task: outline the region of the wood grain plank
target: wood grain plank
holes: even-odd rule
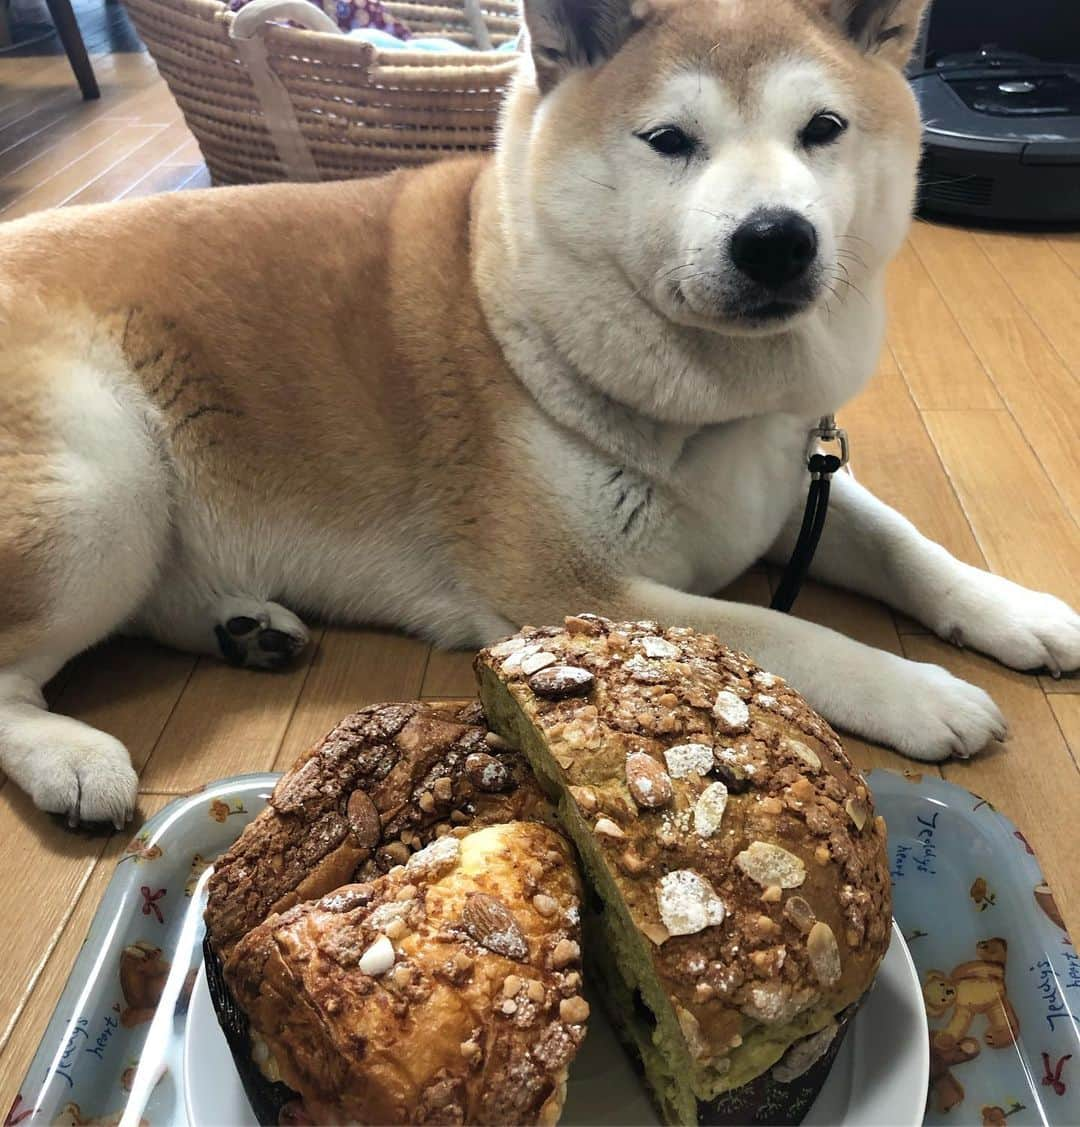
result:
[[[114,736],[127,746],[137,771],[141,771],[163,731],[190,678],[196,662],[195,657],[137,639],[118,638],[81,656],[69,665],[63,687],[56,693],[53,709],[81,720]]]
[[[181,186],[181,190],[195,190],[204,189],[212,187],[212,181],[208,170],[205,164],[201,164],[196,170]]]
[[[1062,694],[1049,699],[1050,706],[1064,737],[1074,764],[1080,769],[1080,695],[1070,695]]]
[[[156,194],[171,192],[182,188],[199,170],[200,166],[173,164],[165,162],[153,169],[123,192],[118,198],[126,200],[144,197]]]
[[[1027,586],[1057,595],[1067,601],[1076,597],[1076,577],[1080,572],[1080,534],[1013,420],[1006,412],[980,411],[924,411],[924,420],[958,493],[986,559],[994,571]]]
[[[1080,672],[1058,678],[1047,675],[1040,676],[1040,684],[1045,693],[1059,695],[1080,694]]]
[[[884,353],[878,371],[866,390],[841,412],[840,420],[850,434],[853,468],[859,481],[878,497],[907,517],[925,536],[945,547],[954,556],[977,567],[986,564],[954,489],[891,354]]]
[[[958,651],[937,639],[905,638],[905,653],[913,659],[935,662],[991,693],[1010,724],[1011,738],[1006,745],[997,745],[969,761],[950,761],[944,765],[944,777],[989,800],[1023,832],[1035,850],[1064,917],[1073,934],[1080,933],[1080,870],[1076,863],[1076,812],[1080,805],[1080,777],[1050,705],[1035,679],[1002,667],[991,661],[966,651]]]
[[[32,991],[35,982],[58,939],[106,843],[104,838],[94,838],[72,833],[58,820],[37,810],[27,795],[10,783],[0,790],[0,838],[5,844],[5,859],[0,871],[0,893],[5,903],[18,908],[7,913],[4,928],[4,956],[0,961],[0,1048],[8,1042],[17,1016]]]
[[[888,270],[888,340],[896,360],[918,406],[923,409],[994,408],[1001,406],[1000,398],[986,372],[912,247],[907,243]]]
[[[9,200],[42,184],[98,145],[117,133],[125,122],[108,119],[92,119],[76,122],[65,121],[62,125],[43,132],[0,155],[0,200]]]
[[[1068,368],[993,265],[972,233],[917,223],[911,237],[914,246],[1002,396],[1007,407],[1075,519],[1080,518],[1080,380]],[[1080,318],[1080,304],[1073,316]]]
[[[445,651],[432,647],[421,689],[421,696],[428,698],[464,698],[473,697],[476,693],[476,684],[472,663],[475,655],[473,651]]]
[[[28,797],[12,784],[0,789],[0,839],[9,844],[5,866],[0,867],[0,898],[21,905],[4,937],[19,949],[0,961],[0,1047],[6,1042],[14,1017],[23,1005],[92,868],[105,847],[105,838],[70,833],[57,820],[35,809]],[[193,659],[131,639],[120,639],[81,657],[67,669],[55,692],[55,708],[109,732],[126,743],[137,768],[146,761],[183,689]],[[33,873],[34,896],[25,896],[27,873]]]
[[[0,114],[0,154],[4,154],[39,134],[49,134],[51,129],[75,112],[81,104],[78,93],[70,90],[62,93],[49,86],[40,97],[29,101],[26,105],[13,107],[9,112],[8,121]]]
[[[82,102],[79,92],[67,84],[49,82],[38,86],[11,86],[10,90],[17,95],[9,100],[4,99],[5,88],[0,86],[0,147],[3,143],[2,132],[14,125],[30,114],[38,113],[50,104],[63,105],[69,112]]]
[[[203,156],[200,148],[194,136],[190,136],[187,142],[170,158],[169,163],[182,164],[203,164]]]
[[[65,206],[72,206],[108,202],[118,199],[161,165],[181,146],[189,135],[186,125],[178,118],[155,135],[146,143],[115,164],[102,175],[65,201]]]
[[[420,695],[429,648],[427,643],[389,632],[331,627],[325,631],[312,660],[310,671],[290,720],[272,769],[285,770],[294,759],[328,732],[345,716],[368,704],[385,701],[412,700]]]
[[[126,157],[146,145],[166,127],[159,125],[122,125],[111,137],[76,159],[43,183],[19,196],[0,210],[0,220],[9,220],[46,208],[62,205],[113,168]]]
[[[1080,276],[1080,232],[1062,232],[1049,236],[1048,240],[1053,248],[1078,276]]]
[[[1076,315],[1080,306],[1080,278],[1042,235],[1008,234],[996,232],[981,232],[976,235],[978,243],[1073,373],[1080,373],[1080,318]]]
[[[141,822],[125,831],[110,837],[77,898],[57,940],[50,951],[43,952],[44,961],[20,1012],[15,1017],[10,1037],[0,1052],[0,1108],[8,1109],[13,1102],[67,981],[104,892],[113,874],[117,861],[143,821],[171,800],[170,796],[144,796],[140,803]]]
[[[236,774],[271,770],[308,672],[313,648],[295,666],[277,673],[231,668],[212,658],[199,658],[187,686],[141,775],[140,787],[148,793],[183,793],[208,781]]]

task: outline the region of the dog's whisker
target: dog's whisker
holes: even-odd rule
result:
[[[718,213],[705,208],[695,206],[691,206],[686,210],[705,214],[719,221],[732,218],[734,214],[730,212]]]
[[[603,182],[583,174],[579,174],[581,178],[591,183],[611,191],[617,191],[617,186]]]

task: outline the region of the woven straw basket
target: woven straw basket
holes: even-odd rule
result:
[[[383,6],[418,35],[437,35],[462,43],[461,53],[381,49],[341,33],[333,22],[308,0],[255,0],[234,14],[220,0],[124,0],[134,22],[197,139],[214,184],[233,184],[280,180],[324,180],[360,177],[491,148],[503,90],[516,69],[516,54],[491,50],[517,34],[520,18],[515,0],[444,0],[440,7],[408,0],[390,0]],[[283,25],[284,19],[303,24],[303,28]]]

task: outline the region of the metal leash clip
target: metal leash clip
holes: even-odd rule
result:
[[[834,414],[820,417],[817,427],[810,428],[806,453],[808,468],[815,479],[824,474],[831,475],[849,463],[849,444],[846,430],[837,426]],[[821,446],[838,442],[839,448],[839,455],[826,455]]]

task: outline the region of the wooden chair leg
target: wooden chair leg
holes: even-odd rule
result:
[[[45,0],[68,58],[85,100],[92,100],[100,97],[100,92],[70,0]]]

